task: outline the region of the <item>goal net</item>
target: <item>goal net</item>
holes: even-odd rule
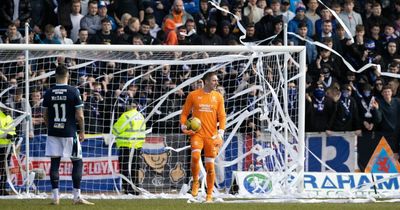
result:
[[[79,88],[84,105],[86,140],[82,143],[84,167],[81,188],[84,193],[99,195],[103,194],[122,195],[128,188],[138,191],[143,195],[165,194],[186,196],[191,182],[189,138],[180,131],[179,118],[182,106],[189,92],[202,87],[201,77],[207,72],[214,71],[218,73],[219,83],[217,90],[224,95],[227,115],[227,126],[222,147],[216,161],[217,180],[215,194],[239,193],[237,177],[243,172],[251,172],[243,185],[250,195],[276,195],[300,192],[302,187],[304,156],[304,104],[305,82],[305,52],[303,47],[285,47],[279,46],[257,47],[233,46],[165,46],[33,45],[2,45],[0,52],[1,110],[12,116],[18,137],[11,144],[4,148],[9,156],[5,164],[0,166],[7,171],[7,189],[16,193],[27,192],[45,193],[51,191],[50,176],[50,159],[45,157],[46,127],[44,123],[41,105],[44,92],[55,84],[54,72],[57,65],[65,64],[70,70],[69,84]],[[115,146],[115,141],[111,136],[113,125],[126,109],[130,100],[137,101],[146,123],[146,138],[140,153],[137,157],[133,148],[123,157],[131,163],[129,176],[122,175],[120,163],[122,152]],[[72,164],[69,159],[62,159],[60,167],[60,192],[66,193],[71,191]],[[205,179],[203,167],[201,179]],[[204,192],[204,182],[200,192]]]

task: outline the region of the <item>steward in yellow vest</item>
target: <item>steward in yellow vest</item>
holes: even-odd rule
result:
[[[16,128],[11,126],[12,121],[13,121],[12,117],[6,114],[1,110],[0,111],[0,196],[2,196],[9,195],[5,188],[7,179],[5,167],[6,166],[7,158],[8,155],[6,154],[8,145],[11,143],[12,138],[16,135],[15,129]]]
[[[112,132],[116,137],[116,143],[119,153],[120,174],[131,180],[134,186],[138,186],[139,182],[139,171],[141,163],[141,150],[145,140],[145,132],[146,128],[144,116],[137,110],[138,104],[136,101],[132,100],[128,102],[128,111],[124,112],[113,126]],[[138,195],[140,194],[133,186],[124,179],[122,179],[122,190],[125,194],[129,194]],[[128,166],[131,158],[131,163],[131,167]],[[133,148],[133,155],[130,153]],[[131,168],[131,171],[128,169]]]
[[[121,115],[117,121],[113,126],[112,132],[116,137],[116,144],[118,148],[123,147],[130,148],[134,147],[136,149],[142,148],[145,138],[145,134],[146,126],[144,122],[144,118],[142,114],[137,110],[138,103],[134,100],[128,107],[129,110],[125,112]]]

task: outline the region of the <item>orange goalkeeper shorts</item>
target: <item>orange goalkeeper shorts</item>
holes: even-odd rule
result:
[[[218,154],[219,148],[222,144],[222,140],[220,138],[214,139],[213,139],[210,137],[200,137],[200,136],[195,134],[195,135],[192,136],[190,140],[191,144],[191,149],[193,150],[197,149],[201,150],[204,149],[204,156],[206,157],[215,158]]]

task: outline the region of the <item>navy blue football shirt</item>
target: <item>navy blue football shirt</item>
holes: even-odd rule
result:
[[[65,137],[76,137],[77,129],[77,122],[75,116],[75,112],[77,108],[83,107],[83,103],[81,99],[79,91],[77,88],[64,84],[57,84],[45,92],[43,99],[43,107],[48,109],[48,136]]]

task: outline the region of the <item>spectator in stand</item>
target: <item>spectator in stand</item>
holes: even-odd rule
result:
[[[365,34],[365,29],[363,25],[357,25],[356,28],[356,34],[354,38],[354,43],[350,46],[350,50],[349,52],[353,59],[355,68],[360,68],[362,65],[361,57],[363,56],[365,48],[365,43],[366,39]],[[378,27],[377,27],[378,29],[380,28]]]
[[[219,10],[211,9],[210,9],[207,11],[211,14],[208,15],[204,14],[199,14],[204,18],[201,20],[196,20],[196,16],[195,19],[196,24],[197,22],[198,29],[202,29],[199,32],[200,34],[206,32],[208,19],[209,20],[214,20],[218,23],[222,23],[223,21],[227,21],[231,24],[234,23],[234,17],[227,12]],[[220,4],[220,7],[227,11],[229,11],[229,5],[226,1],[222,1]],[[201,25],[199,22],[196,21],[201,21]],[[218,29],[217,32],[218,33],[219,33]],[[202,3],[205,5],[207,4]]]
[[[158,25],[162,25],[163,21],[165,17],[169,12],[171,7],[171,4],[174,2],[167,0],[155,0],[154,2],[153,0],[151,6],[153,10],[153,14]]]
[[[308,19],[305,15],[306,8],[303,6],[299,6],[296,10],[296,15],[293,19],[289,21],[288,26],[288,32],[298,33],[298,26],[300,22],[305,22],[307,26],[308,30],[308,34],[307,35],[312,38],[313,32],[314,34],[311,20]]]
[[[311,64],[315,61],[317,57],[317,53],[318,53],[315,45],[306,41],[304,41],[294,36],[293,36],[291,40],[295,46],[300,45],[306,46],[306,52],[307,58],[306,60],[307,64]],[[304,23],[299,23],[298,30],[298,35],[302,38],[311,42],[313,42],[313,40],[309,37],[307,35],[307,31],[308,29],[306,24]]]
[[[98,30],[101,30],[101,18],[98,14],[98,5],[97,1],[93,0],[91,0],[89,3],[89,10],[88,14],[84,16],[81,20],[80,25],[81,28],[86,29],[88,30],[89,36],[92,36],[96,34]]]
[[[390,23],[389,23],[384,26],[384,32],[381,36],[380,39],[381,45],[386,47],[388,43],[388,42],[393,41],[397,43],[399,42],[399,38],[398,37],[395,33],[395,28],[394,24]]]
[[[63,44],[73,44],[73,41],[67,37],[67,31],[64,26],[58,26],[55,31],[56,31],[56,34],[62,45]]]
[[[257,4],[257,0],[249,0],[246,2],[248,2],[247,6],[243,8],[243,15],[247,17],[248,17],[249,21],[255,23],[257,23],[264,15],[264,10],[258,7],[257,8],[256,2]]]
[[[238,17],[239,23],[243,26],[247,26],[249,23],[249,19],[248,17],[243,15],[242,10],[243,7],[241,3],[238,2],[233,6],[232,11],[233,11],[232,13],[236,15]],[[231,20],[232,34],[236,36],[236,37],[240,37],[242,34],[242,33],[237,23],[237,19],[236,18],[232,18]]]
[[[134,17],[133,17],[129,19],[128,26],[127,25],[124,29],[125,35],[124,37],[125,41],[130,42],[127,40],[131,40],[133,36],[137,35],[140,29],[140,22],[138,18]]]
[[[374,83],[374,87],[373,88],[372,93],[375,98],[382,98],[381,91],[382,93],[383,86],[387,85],[386,84],[385,81],[383,77],[378,77]]]
[[[0,7],[0,27],[6,27],[13,23],[17,28],[24,27],[25,23],[30,21],[31,15],[31,1],[29,0],[3,0]]]
[[[305,14],[308,19],[310,19],[313,25],[313,29],[314,33],[316,32],[315,28],[315,24],[318,19],[320,19],[320,17],[317,12],[318,7],[319,5],[318,0],[309,0],[307,4],[308,8]]]
[[[388,65],[388,71],[389,73],[398,74],[400,69],[400,67],[399,62],[394,61]],[[396,79],[398,78],[394,78],[392,79]]]
[[[138,18],[140,23],[144,18],[144,10],[143,1],[141,0],[116,0],[118,1],[114,1],[114,5],[115,17],[117,18],[117,22],[121,22],[118,18],[122,17],[123,14],[127,13],[134,17]]]
[[[142,21],[140,29],[139,34],[140,35],[144,45],[156,45],[160,44],[159,40],[158,40],[150,35],[150,26],[149,21],[145,19],[145,20]]]
[[[335,33],[333,29],[332,22],[328,20],[324,20],[326,21],[323,21],[322,30],[320,34],[316,34],[315,39],[317,41],[322,42],[323,38],[329,37],[332,39],[333,45],[333,49],[340,54],[342,54],[342,49],[340,48],[341,46],[338,38]]]
[[[89,34],[87,29],[80,29],[79,32],[78,36],[78,40],[74,43],[77,44],[88,44],[88,40]]]
[[[181,0],[175,0],[171,10],[169,14],[165,16],[164,23],[165,25],[166,20],[169,19],[173,21],[176,25],[184,25],[188,19],[193,19],[193,18],[190,14],[185,11],[183,5],[183,1]]]
[[[164,43],[162,44],[169,45],[178,45],[178,38],[177,38],[175,22],[171,19],[166,19],[164,25],[164,27],[163,31],[165,32],[165,36]]]
[[[108,10],[107,6],[109,5],[104,1],[102,0],[98,2],[98,14],[102,20],[103,19],[107,18],[110,21],[111,25],[111,30],[114,31],[117,29],[117,24],[115,20],[112,16],[110,16],[107,14]]]
[[[393,40],[388,42],[386,49],[383,53],[382,56],[382,71],[384,71],[388,69],[389,65],[390,65],[393,63],[400,63],[400,56],[398,52],[398,42],[397,42]]]
[[[200,36],[203,33],[205,33],[207,25],[207,21],[210,20],[210,19],[212,15],[215,17],[212,17],[218,19],[221,17],[218,17],[224,13],[223,11],[213,9],[213,11],[208,4],[208,0],[200,0],[200,9],[198,13],[192,15],[196,24],[197,32]],[[222,0],[219,6],[225,9],[227,9],[223,7],[226,5],[226,2]]]
[[[367,40],[373,40],[375,44],[376,49],[380,52],[384,49],[384,46],[382,45],[381,38],[381,32],[382,32],[379,24],[375,23],[376,24],[371,24],[371,26],[367,34],[366,32],[366,35],[368,35],[364,38]],[[364,28],[366,27],[364,26],[360,26]]]
[[[73,0],[72,3],[72,7],[70,15],[71,22],[72,24],[72,28],[70,32],[70,37],[74,43],[78,40],[78,36],[80,28],[80,24],[81,20],[84,16],[80,13],[81,7],[81,1],[79,0]]]
[[[210,20],[207,24],[207,29],[206,33],[201,35],[202,45],[222,45],[222,40],[221,38],[216,32],[218,25],[216,21],[212,20]],[[254,29],[254,24],[253,27]]]
[[[338,83],[338,78],[335,77],[333,73],[333,69],[331,65],[327,64],[322,64],[321,67],[318,82],[317,80],[317,84],[322,84],[326,90],[327,89],[329,88],[336,83]]]
[[[155,15],[150,14],[145,16],[145,20],[147,20],[149,24],[150,28],[150,31],[149,32],[152,37],[156,38],[157,36],[157,32],[161,30],[161,29],[157,23],[156,24],[156,20],[154,16]]]
[[[306,132],[324,132],[328,130],[329,126],[329,122],[331,122],[336,108],[333,100],[325,95],[325,89],[322,84],[318,84],[315,88],[312,93],[312,95],[306,94],[306,123],[305,128]]]
[[[315,36],[320,36],[320,33],[321,35],[323,29],[323,25],[324,21],[331,21],[332,23],[332,28],[335,29],[336,29],[336,22],[331,13],[328,9],[324,7],[320,10],[321,18],[316,21],[315,24]]]
[[[372,106],[372,104],[375,98],[372,94],[372,86],[366,82],[362,88],[361,93],[359,97],[355,97],[359,111],[360,118],[362,122],[362,135],[357,137],[357,141],[358,163],[359,167],[363,172],[367,165],[369,160],[375,149],[379,141],[374,136],[375,126],[374,122],[375,116],[375,111]]]
[[[376,137],[379,141],[383,136],[386,139],[394,154],[396,161],[398,158],[399,147],[398,143],[399,129],[400,123],[399,119],[400,113],[400,102],[398,98],[392,97],[392,90],[389,85],[385,85],[382,89],[381,93],[382,97],[381,99],[375,100],[372,102],[372,106],[376,113],[376,116],[374,120],[376,127]]]
[[[259,22],[255,24],[255,28],[256,38],[259,40],[263,40],[267,38],[268,38],[274,34],[274,24],[272,24],[283,20],[281,15],[275,16],[268,14],[263,17],[262,18]],[[268,45],[270,41],[268,39],[267,41],[260,43],[263,45]],[[278,2],[278,3],[275,4],[279,4],[279,1],[277,0],[274,2]]]
[[[270,8],[272,12],[272,16],[275,17],[280,16],[282,15],[281,8],[281,0],[271,0],[270,3]],[[282,3],[288,3],[288,5],[290,5],[290,1],[288,0],[283,0]],[[294,13],[293,15],[292,19],[294,17]],[[264,15],[265,17],[265,14]]]
[[[257,41],[257,39],[255,35],[256,35],[256,29],[254,23],[249,23],[248,25],[247,23],[246,30],[246,37],[242,40],[245,42],[253,42]],[[275,33],[274,35],[276,35]]]
[[[17,26],[13,23],[9,25],[5,34],[5,37],[3,38],[3,42],[7,44],[17,44],[22,43],[24,42],[23,38],[21,34],[17,29]]]
[[[230,22],[226,21],[222,21],[220,27],[221,29],[219,34],[221,38],[223,43],[221,44],[225,45],[229,45],[227,44],[233,40],[238,40],[238,38],[231,33],[230,28]]]
[[[391,88],[392,92],[392,97],[395,98],[399,98],[399,95],[400,91],[398,90],[400,85],[399,80],[396,78],[388,78],[387,83]]]
[[[110,20],[106,18],[105,18],[101,20],[101,22],[102,26],[100,31],[99,31],[89,40],[90,44],[104,44],[108,45],[113,44],[119,44],[120,42],[118,39],[118,38],[114,32],[113,33],[111,24],[112,25]]]
[[[42,41],[42,44],[61,44],[61,42],[55,35],[55,29],[53,25],[49,24],[47,26],[46,24],[45,31],[45,37]]]
[[[29,102],[27,107],[26,105],[26,100],[23,96],[23,89],[21,88],[16,88],[15,93],[15,94],[8,98],[6,102],[6,106],[11,108],[12,110],[10,114],[13,119],[15,119],[20,116],[23,114],[21,113],[13,110],[17,110],[21,111],[26,110],[31,110],[31,106],[30,106]],[[18,137],[22,137],[26,136],[26,126],[28,126],[28,134],[29,138],[33,138],[33,126],[32,121],[28,121],[25,117],[25,119],[23,119],[21,123],[16,126],[16,132]]]
[[[70,15],[72,11],[72,0],[65,0],[63,1],[58,1],[54,2],[54,4],[56,7],[55,11],[57,15],[57,24],[54,25],[61,25],[65,27],[68,32],[69,33],[73,26],[71,20]]]
[[[352,92],[352,89],[349,84],[343,84],[341,88],[340,96],[337,102],[336,108],[333,119],[330,123],[328,131],[327,132],[329,136],[332,131],[355,131],[356,135],[361,135],[361,125],[359,116],[358,109],[355,99],[351,96]]]
[[[361,15],[353,10],[354,8],[354,0],[345,0],[344,3],[344,9],[339,15],[339,16],[346,26],[350,31],[352,36],[355,36],[356,29],[356,25],[361,25],[363,24],[362,20]],[[348,35],[347,35],[348,39],[350,36]]]
[[[129,24],[129,20],[133,17],[128,13],[124,13],[121,17],[121,19],[119,23],[118,24],[123,27],[127,27]]]
[[[201,45],[201,37],[197,34],[196,25],[193,19],[188,19],[185,25],[187,30],[188,35],[187,37],[192,45]]]
[[[336,30],[336,36],[339,42],[340,46],[340,47],[342,50],[342,56],[347,60],[355,60],[351,56],[352,47],[351,46],[353,43],[350,38],[348,38],[346,37],[346,33],[343,27],[339,24],[338,23]]]
[[[371,63],[376,64],[380,64],[382,60],[382,57],[377,50],[375,45],[374,41],[370,40],[365,43],[365,49],[361,58],[361,60],[364,65],[367,64]],[[376,77],[379,76],[380,73],[378,72],[376,67],[372,67],[363,72],[368,78],[369,81],[375,81]]]
[[[35,136],[43,134],[47,134],[47,128],[44,121],[42,109],[42,92],[39,90],[33,89],[31,95],[32,118],[32,122],[34,130],[34,134]]]
[[[338,15],[341,13],[342,9],[341,4],[338,2],[337,1],[333,1],[331,4],[331,9]],[[333,19],[335,19],[334,16]]]
[[[92,133],[102,133],[102,129],[104,128],[103,119],[104,121],[104,92],[102,89],[102,84],[100,83],[94,82],[93,85],[90,96],[88,96],[87,102],[84,104],[85,108],[87,123],[86,125],[88,129],[87,128],[87,132]]]
[[[400,10],[400,0],[393,0],[395,1],[391,1],[393,2],[393,6],[392,7],[388,13],[389,15],[390,13],[389,18],[389,22],[396,23],[397,26],[396,29],[397,32],[397,29],[399,25],[398,25]]]
[[[364,22],[368,32],[372,25],[376,24],[380,26],[381,31],[385,30],[384,29],[383,27],[388,23],[388,21],[382,14],[382,8],[380,3],[375,2],[372,6],[372,13],[370,17]]]
[[[283,0],[281,6],[280,5],[281,14],[283,18],[284,22],[288,22],[292,20],[296,15],[293,11],[289,10],[289,9],[291,5],[290,0]]]
[[[53,24],[53,25],[57,24],[57,17],[53,9],[53,5],[52,1],[46,0],[30,0],[31,8],[31,17],[30,26],[35,33],[41,33],[46,24]]]
[[[313,80],[314,81],[318,81],[320,78],[320,73],[323,66],[329,66],[331,70],[330,69],[330,74],[331,72],[336,79],[338,74],[339,70],[334,66],[337,65],[336,61],[332,56],[331,51],[327,49],[321,49],[317,58],[309,68],[307,73],[310,75]]]
[[[266,7],[267,7],[267,3],[266,0],[257,0],[257,1],[256,5],[257,3],[257,7],[261,8],[263,10],[263,12]]]
[[[189,45],[191,44],[189,39],[187,37],[187,30],[185,26],[183,25],[184,26],[179,26],[177,30],[178,30],[177,37],[178,41],[178,45]]]

